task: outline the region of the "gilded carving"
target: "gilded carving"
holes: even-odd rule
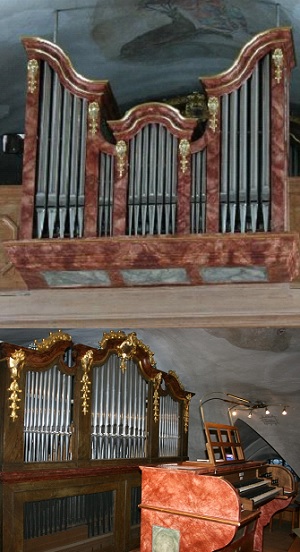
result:
[[[208,100],[209,121],[209,127],[215,132],[217,128],[218,124],[219,99],[216,97],[210,97]]]
[[[280,83],[282,77],[284,62],[284,57],[283,52],[281,48],[276,48],[273,53],[272,58],[274,63],[275,69],[275,79],[277,83]]]
[[[120,359],[121,359],[120,366],[122,373],[124,373],[126,369],[127,365],[127,361],[133,358],[136,353],[136,349],[138,342],[135,331],[129,334],[128,335],[124,341],[117,347],[117,354]]]
[[[190,144],[188,140],[186,139],[181,139],[179,145],[180,164],[182,173],[185,173],[187,169],[188,165],[188,158],[190,154]]]
[[[39,65],[37,60],[36,59],[32,59],[28,61],[27,68],[28,88],[29,93],[34,93],[37,87],[37,81],[39,69]]]
[[[25,360],[25,352],[21,349],[15,351],[9,359],[9,365],[11,377],[11,383],[8,389],[10,392],[9,400],[10,404],[9,407],[11,410],[10,416],[14,421],[18,418],[17,411],[19,409],[19,405],[20,399],[19,395],[22,391],[19,387],[18,381],[20,377],[20,374],[24,366]]]
[[[105,348],[107,344],[110,339],[114,340],[116,339],[122,342],[117,347],[119,352],[118,355],[121,359],[122,355],[124,358],[125,349],[127,349],[127,355],[128,353],[128,346],[130,342],[133,348],[134,346],[134,351],[131,352],[131,356],[127,358],[133,358],[133,356],[136,352],[137,347],[143,350],[148,357],[151,366],[155,366],[154,354],[147,345],[137,338],[135,333],[133,333],[126,335],[124,331],[121,330],[115,331],[111,329],[109,333],[105,332],[104,331],[102,339],[99,343],[101,349]]]
[[[124,140],[119,140],[121,141],[118,141],[115,147],[116,147],[117,163],[120,178],[121,176],[122,178],[125,168],[127,152],[127,146]]]
[[[89,379],[89,374],[93,360],[93,350],[88,350],[81,360],[81,364],[83,369],[83,375],[80,383],[82,383],[81,391],[82,409],[83,414],[85,415],[88,413],[89,403],[90,387],[91,383]]]
[[[47,338],[43,338],[41,342],[39,343],[36,339],[34,342],[36,350],[40,352],[42,352],[49,349],[56,343],[60,341],[72,341],[72,339],[70,335],[66,333],[64,333],[60,330],[56,331],[58,332],[50,332],[48,337]]]
[[[159,403],[160,405],[159,397],[159,393],[158,391],[161,384],[162,377],[162,373],[158,372],[152,381],[154,382],[153,404],[153,418],[155,422],[158,422],[159,418],[159,409],[160,411]]]
[[[98,102],[94,101],[89,104],[88,111],[88,116],[89,130],[92,135],[96,134],[99,128],[99,121],[100,107]]]
[[[169,375],[170,375],[176,379],[182,390],[184,390],[184,387],[178,376],[175,371],[171,370],[168,371]]]
[[[192,395],[191,393],[188,393],[184,402],[184,414],[183,412],[184,430],[186,434],[188,432],[189,420],[189,408]]]

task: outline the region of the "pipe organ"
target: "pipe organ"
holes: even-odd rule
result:
[[[11,261],[21,273],[29,287],[67,287],[74,284],[84,286],[81,270],[97,287],[169,284],[192,285],[227,281],[223,269],[238,282],[244,270],[247,281],[290,281],[298,270],[298,237],[288,231],[287,208],[289,78],[294,64],[293,42],[290,28],[273,28],[256,36],[243,48],[234,64],[222,74],[201,79],[203,109],[199,111],[201,93],[187,95],[185,113],[166,102],[156,101],[135,106],[121,115],[107,80],[90,81],[75,72],[68,57],[57,45],[40,38],[24,38],[23,43],[28,57],[23,184],[19,239],[4,246]],[[88,253],[83,259],[81,247]]]
[[[78,551],[107,550],[128,551],[139,545],[140,465],[187,459],[189,406],[193,393],[185,391],[174,372],[166,373],[157,369],[152,351],[132,333],[126,335],[123,331],[104,333],[98,348],[73,343],[69,335],[59,331],[27,348],[5,343],[1,343],[1,408],[3,423],[1,429],[1,515],[2,536],[1,551],[14,552],[63,550]]]

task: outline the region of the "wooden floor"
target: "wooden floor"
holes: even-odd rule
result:
[[[268,525],[264,531],[264,543],[263,552],[287,552],[289,548],[293,541],[293,536],[291,530],[291,522],[283,521],[280,527],[278,519],[274,519],[272,526],[272,530],[271,532]]]

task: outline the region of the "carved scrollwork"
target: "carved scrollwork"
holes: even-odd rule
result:
[[[72,341],[72,339],[70,335],[61,331],[61,330],[56,331],[58,332],[50,332],[48,337],[47,338],[43,338],[41,342],[38,342],[36,339],[34,342],[36,351],[42,352],[45,351],[49,349],[55,344],[60,341]]]

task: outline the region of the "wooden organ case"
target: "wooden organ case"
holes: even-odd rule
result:
[[[188,95],[184,113],[172,105],[158,101],[138,104],[121,116],[108,80],[90,81],[75,72],[69,59],[59,46],[41,38],[24,37],[23,42],[28,57],[23,179],[19,235],[17,240],[6,241],[4,246],[10,260],[30,288],[86,286],[87,279],[95,287],[114,287],[150,285],[194,285],[237,282],[288,282],[297,275],[299,262],[299,235],[288,230],[287,201],[289,95],[290,74],[295,62],[291,29],[283,27],[268,30],[256,36],[243,48],[234,64],[222,74],[201,79],[199,93]],[[197,109],[197,99],[203,92],[205,107],[200,118]]]
[[[263,552],[263,529],[269,522],[274,513],[286,507],[295,495],[295,483],[292,473],[284,467],[269,465],[265,462],[245,461],[237,427],[207,423],[205,429],[207,440],[208,461],[188,462],[169,464],[153,467],[142,466],[142,487],[141,552],[150,552],[160,549],[159,544],[166,542],[172,544],[174,552],[189,552],[194,549],[203,552],[223,551],[230,552]]]
[[[156,367],[153,354],[133,333],[126,335],[123,331],[104,333],[99,348],[73,343],[70,336],[59,331],[27,348],[5,343],[1,343],[1,502],[2,552],[62,551],[75,552],[109,551],[126,552],[139,545],[140,465],[187,459],[189,406],[193,393],[185,392],[174,372],[166,373]]]

